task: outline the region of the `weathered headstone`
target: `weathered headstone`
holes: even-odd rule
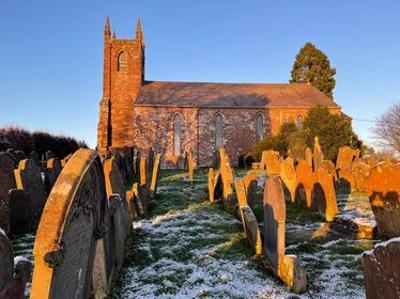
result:
[[[161,159],[161,154],[156,154],[156,157],[153,164],[152,176],[149,191],[149,195],[151,199],[154,199],[156,195],[157,189],[158,180],[160,167]]]
[[[149,178],[147,160],[146,158],[141,158],[140,161],[139,183],[138,189],[139,195],[140,200],[146,212],[149,205]]]
[[[311,197],[313,186],[315,181],[315,177],[310,165],[304,160],[300,160],[296,168],[296,177],[298,182],[296,190],[295,201],[304,206],[310,208],[311,206]]]
[[[273,175],[279,175],[280,173],[280,160],[279,153],[275,151],[271,150],[269,150],[263,152],[263,156],[265,163],[265,169],[267,173],[268,176]]]
[[[332,161],[328,160],[323,160],[321,164],[321,167],[334,177],[335,181],[339,180],[336,172],[336,167],[334,163]]]
[[[319,142],[319,138],[316,136],[314,139],[313,158],[313,167],[314,171],[318,169],[322,166],[322,162],[324,159],[323,153]]]
[[[10,207],[10,220],[11,228],[10,230],[11,234],[16,235],[26,233],[33,231],[38,222],[40,218],[40,214],[38,214],[37,209],[34,202],[30,198],[28,194],[25,190],[21,189],[13,189],[9,191]]]
[[[391,238],[400,236],[400,182],[399,177],[400,169],[400,165],[389,162],[381,162],[372,168],[366,181],[366,190],[368,194],[372,210],[375,216],[379,233],[386,238]]]
[[[359,156],[359,149],[354,149],[348,146],[343,147],[339,148],[338,157],[337,156],[336,167],[340,184],[350,190],[354,187],[354,179],[353,174],[351,170],[353,161]]]
[[[31,299],[54,298],[60,299],[67,298],[89,298],[91,294],[97,292],[91,288],[99,284],[93,282],[92,277],[99,278],[99,273],[103,273],[103,280],[109,281],[109,277],[105,277],[110,270],[108,261],[112,258],[108,236],[107,217],[108,208],[102,164],[96,152],[89,149],[79,149],[71,158],[64,168],[50,194],[41,218],[37,232],[33,251],[35,263],[31,293]],[[104,251],[98,250],[101,242],[104,246]],[[104,261],[102,267],[99,266],[98,260]],[[104,265],[108,265],[104,273]]]
[[[14,266],[14,262],[12,250],[11,245],[9,240],[3,231],[0,228],[0,293],[12,279],[13,278]]]
[[[214,195],[215,177],[215,172],[213,168],[210,168],[208,174],[208,185],[209,197],[209,201],[212,203],[214,203],[215,200]]]
[[[62,168],[60,160],[57,158],[51,158],[46,161],[45,177],[45,183],[47,190],[47,192],[50,192],[56,181],[58,177],[61,172]],[[47,152],[46,155],[47,157]]]
[[[188,149],[186,153],[186,162],[187,164],[188,176],[190,183],[193,183],[194,167],[194,162],[192,153],[191,149]]]
[[[307,148],[305,151],[305,160],[310,167],[312,168],[313,166],[313,154],[312,150],[308,147]]]
[[[18,163],[23,160],[26,159],[26,155],[23,151],[19,150],[18,150],[14,152],[16,153],[15,154],[16,162]]]
[[[243,176],[243,181],[245,189],[247,200],[248,205],[251,207],[253,207],[256,199],[257,185],[257,174],[251,171],[247,173],[247,174],[244,178]]]
[[[148,172],[150,172],[152,170],[154,161],[154,150],[150,146],[148,153],[148,160],[147,158],[148,164]]]
[[[132,221],[138,218],[139,214],[139,210],[137,202],[138,198],[136,196],[135,192],[132,190],[128,191],[127,191],[126,195],[128,207],[129,217],[131,221]],[[137,184],[136,185],[137,187]]]
[[[285,233],[286,211],[286,205],[281,182],[279,176],[274,175],[267,177],[264,189],[264,196],[263,200],[264,210],[264,252],[265,256],[271,265],[275,273],[278,273],[278,268],[285,254]]]
[[[31,151],[29,155],[29,158],[35,161],[35,163],[39,168],[40,166],[40,158],[39,154],[35,151]]]
[[[65,165],[72,156],[74,154],[70,154],[68,155],[61,160],[61,167],[64,167]]]
[[[305,291],[307,287],[306,273],[304,267],[296,256],[292,255],[285,255],[285,236],[286,214],[286,205],[282,185],[279,176],[273,175],[274,176],[267,177],[264,190],[264,254],[268,262],[267,263],[271,269],[293,292],[300,293]]]
[[[352,164],[351,172],[353,176],[353,180],[354,184],[352,186],[352,191],[365,192],[366,188],[366,181],[368,177],[369,173],[371,169],[371,165],[370,165],[363,160],[359,158],[355,159]]]
[[[110,201],[111,196],[119,195],[119,199],[115,199],[115,207],[119,208],[114,212],[115,218],[119,217],[118,221],[124,224],[120,227],[115,227],[122,236],[122,238],[124,241],[131,227],[129,219],[128,209],[126,197],[126,192],[125,181],[123,176],[120,170],[114,157],[110,158],[112,159],[107,159],[104,163],[104,172],[105,176],[106,190],[109,201]]]
[[[225,206],[227,209],[231,209],[233,204],[233,183],[234,183],[233,179],[234,177],[232,168],[230,166],[230,161],[225,149],[223,148],[224,147],[220,148],[220,171],[222,182],[222,196],[223,202]]]
[[[248,206],[248,201],[247,194],[243,180],[244,179],[236,179],[235,182],[236,198],[237,196],[238,205],[239,209],[240,209],[245,206]]]
[[[0,152],[0,229],[3,229],[7,235],[10,231],[10,216],[9,195],[9,191],[16,188],[14,173],[14,168],[15,164],[14,160],[8,153]]]
[[[46,201],[46,193],[44,184],[43,184],[40,170],[32,159],[26,159],[19,162],[18,168],[14,171],[16,180],[16,185],[17,189],[23,190],[27,193],[30,203],[27,207],[34,218],[35,223],[39,223],[38,222]],[[12,204],[12,202],[9,203]]]
[[[296,171],[294,167],[294,163],[292,158],[290,157],[289,157],[282,161],[281,166],[281,170],[280,175],[282,180],[290,195],[290,198],[291,202],[295,202],[295,196],[297,185]]]
[[[50,150],[48,150],[47,152],[46,150],[45,157],[46,161],[50,159],[55,158],[55,157],[54,153]]]
[[[248,240],[252,247],[255,254],[260,255],[262,254],[262,245],[261,232],[260,232],[257,220],[252,210],[249,206],[245,205],[247,206],[243,206],[239,209],[241,210],[241,215],[245,233]]]
[[[142,198],[140,198],[141,195],[139,191],[139,187],[138,183],[134,183],[132,186],[132,192],[134,197],[133,197],[137,206],[138,214],[141,216],[146,216],[147,214],[147,208],[146,204]]]
[[[362,261],[364,272],[364,280],[366,292],[366,299],[395,299],[400,298],[400,238],[395,238],[385,242],[377,244],[373,250],[362,253]]]
[[[334,184],[334,177],[321,167],[315,171],[315,177],[316,181],[313,187],[312,198],[312,209],[317,212],[328,221],[332,221],[338,213],[338,209],[335,189]]]

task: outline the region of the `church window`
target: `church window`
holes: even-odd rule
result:
[[[181,137],[182,121],[181,116],[177,113],[176,113],[173,118],[173,133],[174,155],[177,156],[181,155]]]
[[[259,141],[263,139],[263,129],[264,131],[263,124],[263,120],[262,115],[258,114],[256,118],[256,140]]]
[[[127,70],[127,62],[126,55],[124,51],[122,51],[118,56],[118,62],[117,66],[118,72],[126,72]]]
[[[300,115],[298,115],[297,118],[297,128],[301,128],[303,124],[303,117]]]
[[[217,149],[219,149],[223,144],[223,119],[221,115],[219,114],[218,114],[215,119],[215,144]]]

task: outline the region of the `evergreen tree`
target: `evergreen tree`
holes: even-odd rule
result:
[[[334,78],[336,72],[335,68],[331,68],[328,57],[320,50],[315,47],[312,43],[306,43],[304,47],[298,53],[291,72],[291,83],[309,83],[325,94],[330,98],[333,99],[333,92],[336,82]]]

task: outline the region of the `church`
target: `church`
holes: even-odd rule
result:
[[[140,19],[137,24],[135,39],[122,39],[111,33],[110,23],[107,17],[104,32],[104,50],[103,95],[100,102],[97,149],[103,156],[110,150],[133,146],[145,156],[150,149],[162,154],[161,168],[182,168],[186,151],[191,150],[196,167],[209,167],[213,165],[215,153],[221,146],[225,147],[233,166],[237,166],[239,157],[251,151],[254,143],[264,137],[278,132],[282,124],[293,121],[301,128],[303,119],[309,109],[317,105],[327,106],[332,113],[341,114],[341,107],[310,84],[288,83],[271,84],[267,83],[238,83],[150,81],[145,78],[145,52],[144,39]]]

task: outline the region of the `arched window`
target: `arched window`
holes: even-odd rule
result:
[[[256,140],[259,141],[263,139],[263,130],[264,132],[263,120],[262,115],[258,114],[256,118]]]
[[[177,156],[181,155],[181,137],[182,121],[181,116],[177,113],[176,113],[173,118],[173,141],[174,147],[173,151],[175,156]]]
[[[298,115],[297,118],[297,128],[301,128],[303,124],[303,117],[300,115]]]
[[[218,114],[215,119],[215,144],[217,149],[219,149],[223,144],[223,119],[221,115],[219,114]]]
[[[118,60],[117,67],[118,72],[126,72],[127,70],[127,62],[126,55],[124,51],[122,51],[118,56],[117,62]]]

